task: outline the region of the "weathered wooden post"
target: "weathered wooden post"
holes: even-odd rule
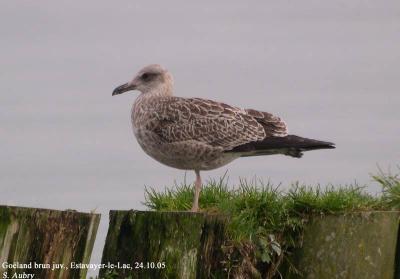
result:
[[[400,264],[398,257],[398,246],[399,212],[381,211],[350,213],[342,215],[327,215],[313,217],[304,230],[303,248],[294,251],[291,261],[294,265],[303,275],[287,274],[283,278],[329,279],[333,278],[344,279],[387,279],[400,278],[399,268]]]
[[[89,263],[90,258],[100,219],[100,214],[83,213],[72,211],[63,211],[20,207],[0,206],[0,278],[63,278],[67,279],[74,278],[86,278],[87,268],[72,268],[72,263]]]
[[[108,267],[100,271],[100,279],[108,273],[114,274],[118,278],[156,278],[226,278],[225,271],[220,267],[223,256],[220,251],[224,240],[224,230],[223,217],[189,212],[154,212],[132,211],[110,211],[110,224],[101,262]]]
[[[227,263],[229,259],[222,248],[225,241],[225,228],[230,218],[199,213],[177,212],[111,211],[109,229],[103,254],[102,262],[107,267],[100,272],[101,279],[107,274],[113,274],[114,278],[251,278],[261,278],[262,271],[247,269],[237,270],[241,263],[240,255],[231,263]],[[303,276],[290,272],[288,266],[282,266],[279,271],[284,278],[329,279],[333,278],[354,279],[366,279],[370,278],[389,279],[397,278],[400,265],[396,261],[399,221],[400,212],[379,212],[373,211],[335,215],[313,216],[304,229],[303,247],[297,250],[289,257],[292,264]],[[254,268],[258,266],[256,259],[243,259],[252,262]],[[235,266],[236,270],[229,271],[228,266]]]

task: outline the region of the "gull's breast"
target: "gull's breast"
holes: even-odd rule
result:
[[[228,153],[224,153],[223,149],[219,147],[214,147],[204,143],[195,140],[191,140],[179,142],[166,142],[157,134],[150,130],[139,128],[134,128],[133,130],[139,144],[146,154],[165,165],[179,169],[190,170],[212,170],[224,166],[240,156],[238,154]]]

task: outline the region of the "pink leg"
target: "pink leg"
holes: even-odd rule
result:
[[[194,212],[198,212],[199,207],[198,204],[199,197],[202,185],[201,182],[200,171],[196,170],[195,169],[196,176],[195,187],[195,191],[193,203],[191,211]]]

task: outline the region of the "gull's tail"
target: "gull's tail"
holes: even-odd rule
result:
[[[289,135],[284,137],[268,137],[261,141],[252,142],[241,145],[234,148],[228,152],[240,153],[241,157],[255,156],[266,155],[278,154],[282,154],[298,158],[302,156],[304,151],[316,150],[321,149],[334,149],[335,145],[334,143],[299,137],[295,135]]]

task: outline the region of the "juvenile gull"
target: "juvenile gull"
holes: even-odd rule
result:
[[[139,144],[147,154],[163,164],[176,168],[186,170],[194,170],[196,175],[194,201],[193,199],[192,211],[198,211],[198,203],[201,187],[200,171],[216,169],[227,164],[240,157],[280,154],[300,158],[303,151],[335,148],[333,143],[304,138],[289,134],[285,122],[270,113],[249,109],[243,109],[215,101],[198,98],[185,98],[173,96],[173,79],[171,74],[165,69],[159,65],[149,65],[142,69],[131,81],[116,88],[113,92],[113,96],[132,90],[137,90],[141,92],[132,106],[131,118],[133,130]]]

